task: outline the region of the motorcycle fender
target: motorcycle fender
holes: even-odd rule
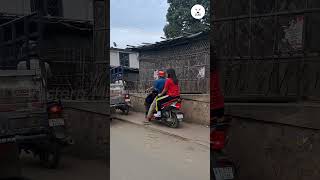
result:
[[[181,114],[184,116],[184,114],[179,110],[175,109],[171,111],[174,112],[176,115]],[[181,122],[183,119],[180,119]]]
[[[176,114],[183,114],[184,115],[180,110],[174,109],[170,111],[174,112]]]

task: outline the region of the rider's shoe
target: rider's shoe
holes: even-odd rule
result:
[[[161,117],[161,111],[158,111],[155,115],[154,113],[154,117],[159,118]]]

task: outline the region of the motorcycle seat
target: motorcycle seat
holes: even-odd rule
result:
[[[175,103],[181,103],[182,102],[181,98],[177,99],[174,99],[169,101],[165,103],[161,106],[161,109],[163,109],[170,106]]]

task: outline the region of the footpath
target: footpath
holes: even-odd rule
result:
[[[209,138],[210,131],[209,127],[208,127],[201,125],[184,122],[181,123],[179,128],[175,129],[176,128],[170,128],[158,123],[152,122],[146,126],[143,122],[144,118],[145,118],[145,114],[140,112],[130,112],[129,115],[115,114],[112,115],[112,118],[124,121],[148,128],[152,130],[156,131],[172,136],[188,141],[189,141],[205,146],[209,148],[210,147],[210,143]]]

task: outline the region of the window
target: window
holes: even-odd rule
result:
[[[129,65],[129,53],[121,53],[120,51],[119,56],[120,62],[120,66],[124,66],[129,67],[130,63]]]

